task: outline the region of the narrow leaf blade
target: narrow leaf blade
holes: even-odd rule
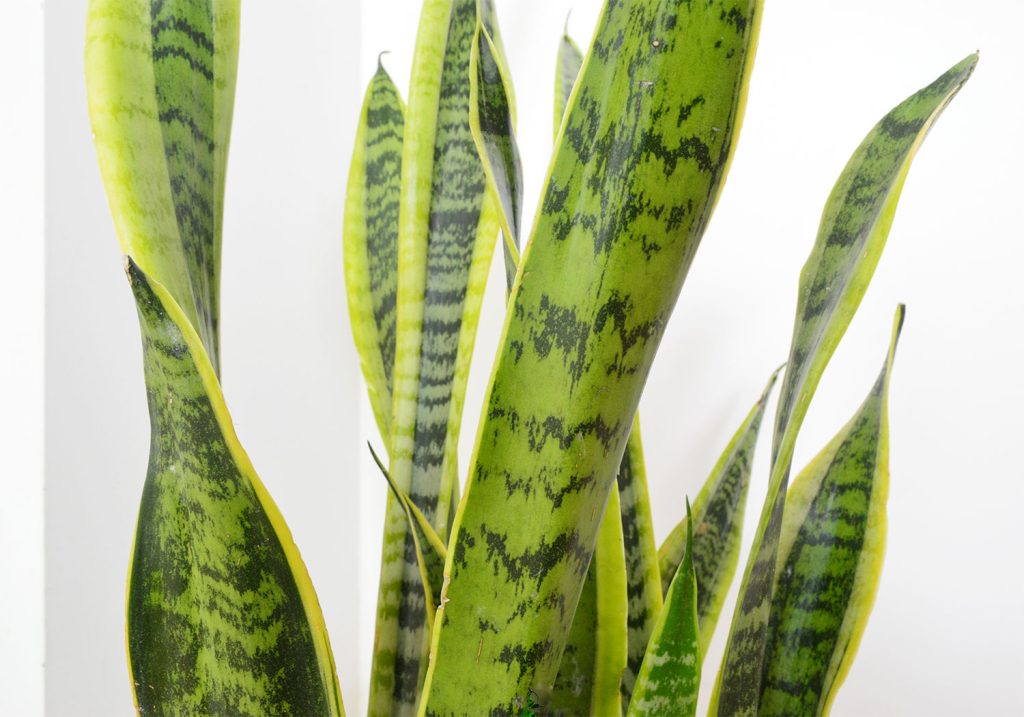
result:
[[[393,369],[395,358],[396,299],[398,283],[398,224],[405,108],[398,91],[381,63],[368,86],[362,108],[347,186],[343,248],[347,299],[353,336],[377,425],[382,438],[386,442],[390,440]]]
[[[773,596],[765,679],[759,714],[769,717],[799,714],[826,714],[854,657],[877,591],[884,551],[889,473],[888,390],[895,353],[906,310],[901,305],[896,314],[890,347],[882,369],[867,398],[850,421],[794,481],[788,496],[780,541],[779,572]]]
[[[655,626],[639,672],[633,697],[629,704],[627,717],[691,717],[695,716],[700,682],[702,652],[699,635],[697,607],[697,581],[693,559],[693,519],[687,502],[686,536],[684,557],[673,577],[664,606]]]
[[[577,80],[584,58],[582,52],[569,35],[566,29],[560,41],[557,55],[554,94],[554,134],[556,138],[565,117],[572,91]]]

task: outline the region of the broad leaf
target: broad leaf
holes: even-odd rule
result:
[[[758,709],[766,655],[767,628],[790,465],[797,436],[820,378],[862,299],[879,260],[912,159],[935,119],[969,78],[978,60],[973,54],[892,110],[872,129],[850,159],[827,201],[814,249],[802,270],[793,338],[775,424],[772,467],[768,492],[741,588],[739,606],[734,616],[712,707],[721,715],[755,715]]]
[[[384,441],[390,440],[393,369],[395,358],[396,297],[398,284],[398,240],[399,206],[405,109],[398,90],[379,61],[378,68],[367,89],[361,113],[347,186],[343,253],[347,299],[353,336],[379,432]]]
[[[765,676],[759,714],[766,717],[827,714],[857,650],[875,596],[883,560],[886,526],[886,504],[889,487],[888,389],[895,352],[906,311],[901,305],[896,312],[891,344],[882,369],[867,398],[850,421],[795,480],[788,494],[780,539],[778,573],[772,601]]]
[[[779,374],[780,368],[771,377],[762,394],[734,435],[715,465],[693,504],[694,535],[693,558],[697,580],[697,603],[702,655],[706,653],[737,566],[741,542],[742,525],[754,454],[767,400]],[[685,517],[670,533],[659,550],[660,572],[662,584],[666,594],[685,554],[689,522]]]
[[[666,596],[665,605],[657,620],[639,672],[633,696],[627,713],[628,717],[692,717],[696,712],[703,650],[699,636],[697,601],[697,578],[694,567],[694,521],[687,501],[686,535],[683,559],[675,573]]]
[[[204,0],[89,0],[85,59],[89,110],[100,169],[123,253],[132,256],[146,274],[166,287],[200,337],[214,367],[218,368],[219,282],[224,185],[237,67],[239,2]]]
[[[542,206],[513,289],[500,354],[493,374],[465,496],[459,506],[446,569],[450,576],[433,639],[425,714],[512,713],[524,704],[531,689],[543,702],[550,693],[597,536],[599,516],[607,502],[657,345],[711,212],[731,157],[743,104],[760,6],[756,1],[728,3],[728,10],[675,0],[644,3],[608,3],[574,94],[543,194]]]
[[[271,714],[342,715],[343,709],[324,621],[308,575],[286,525],[236,438],[213,368],[199,338],[173,297],[129,259],[127,268],[139,313],[152,434],[150,462],[140,509],[128,585],[127,638],[132,682],[137,706],[142,715],[197,714],[262,717]]]
[[[457,449],[466,384],[482,299],[498,224],[469,126],[469,63],[478,21],[477,0],[424,0],[414,59],[402,154],[399,232],[396,341],[389,471],[395,485],[412,499],[442,538],[446,538],[457,478]],[[374,716],[414,714],[418,702],[428,649],[427,608],[413,541],[402,506],[389,497],[383,546],[369,713]],[[497,33],[490,1],[481,2],[481,14],[493,37]]]

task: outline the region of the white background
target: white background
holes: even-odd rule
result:
[[[974,49],[983,51],[978,72],[933,130],[916,161],[874,284],[819,390],[797,448],[796,465],[803,465],[855,410],[881,363],[895,303],[905,300],[909,311],[892,387],[892,480],[889,549],[878,600],[856,664],[833,712],[838,715],[1004,715],[1024,712],[1017,683],[1024,672],[1024,581],[1017,566],[1022,543],[1017,525],[1024,473],[1018,461],[1024,396],[1022,181],[1021,28],[1024,4],[1011,1],[769,2],[744,128],[732,172],[655,365],[641,409],[657,532],[667,534],[788,346],[797,280],[830,187],[862,135],[893,105]],[[224,239],[224,385],[240,437],[286,516],[306,559],[324,608],[350,713],[364,711],[384,488],[368,467],[361,440],[376,437],[356,372],[342,296],[340,242],[343,185],[361,92],[381,49],[399,86],[405,86],[419,5],[416,0],[298,1],[288,3],[246,2]],[[83,0],[51,0],[46,7],[46,587],[48,715],[130,715],[123,647],[123,583],[149,443],[137,329],[91,147],[82,80]],[[4,336],[0,409],[4,484],[0,536],[11,561],[3,592],[1,714],[40,714],[42,383],[42,101],[39,3],[24,2],[2,26],[0,65],[8,93],[0,110],[0,272]],[[502,28],[517,91],[529,213],[540,190],[549,151],[554,54],[567,11],[574,8],[569,30],[586,46],[599,0],[499,0]],[[501,321],[500,281],[491,282],[467,407],[462,454],[467,460]],[[746,534],[751,533],[766,480],[766,440],[757,459]],[[707,680],[716,670],[724,624],[708,658]]]

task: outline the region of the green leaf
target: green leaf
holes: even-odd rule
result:
[[[698,628],[697,593],[698,587],[694,564],[694,551],[693,520],[687,503],[686,535],[684,557],[673,577],[666,596],[665,605],[657,620],[638,676],[634,693],[627,713],[628,717],[692,717],[696,712],[701,670],[702,651]]]
[[[413,534],[417,560],[423,580],[427,610],[427,620],[432,623],[432,606],[436,607],[435,595],[439,597],[443,582],[443,569],[446,558],[446,548],[428,520],[410,498],[394,484],[387,469],[372,446],[368,444],[373,459],[388,484],[394,498],[398,500],[404,511]]]
[[[135,297],[142,331],[144,364],[152,433],[150,462],[138,518],[127,596],[127,637],[132,684],[139,713],[146,715],[233,715],[259,717],[272,714],[339,715],[344,713],[323,617],[307,573],[285,523],[237,440],[212,366],[199,337],[169,292],[128,258],[127,271]]]
[[[457,449],[466,384],[482,299],[498,224],[469,126],[469,62],[477,25],[477,0],[424,0],[420,22],[405,126],[400,200],[396,337],[389,472],[396,486],[412,499],[443,539],[446,535],[457,473]],[[408,521],[399,503],[389,496],[383,545],[369,711],[371,716],[414,714],[418,702],[428,648],[427,613],[421,576]],[[494,38],[496,31],[490,2],[481,2],[481,15]]]
[[[935,119],[969,78],[977,62],[977,55],[971,55],[892,110],[871,130],[851,158],[832,191],[825,208],[815,246],[801,273],[795,328],[776,420],[769,488],[741,588],[739,606],[734,617],[711,709],[724,716],[757,714],[765,661],[767,628],[789,472],[796,438],[820,378],[862,299],[879,260],[912,159]]]
[[[583,53],[568,34],[568,18],[566,28],[560,41],[558,50],[554,92],[554,133],[556,140],[567,110],[571,94],[579,74],[583,61]]]
[[[224,184],[237,69],[239,0],[164,0],[90,0],[87,21],[85,62],[89,111],[100,168],[123,254],[132,256],[143,271],[167,288],[201,338],[216,372],[218,366],[219,304],[219,274]]]
[[[736,569],[740,550],[743,518],[756,445],[768,398],[782,368],[773,373],[767,385],[721,455],[694,502],[693,514],[696,527],[693,549],[695,570],[697,578],[697,604],[701,643],[701,655],[705,654],[713,634]],[[660,573],[663,588],[666,594],[685,554],[688,519],[684,518],[672,531],[659,549]]]
[[[640,431],[639,415],[634,421],[617,476],[617,485],[620,503],[628,599],[628,663],[622,677],[622,706],[628,706],[636,677],[640,669],[655,623],[663,605],[659,567]]]
[[[396,297],[398,285],[398,242],[399,206],[405,109],[398,90],[379,61],[378,69],[368,86],[362,108],[347,186],[343,254],[348,305],[353,335],[377,425],[384,442],[390,439],[393,370],[395,358]]]
[[[501,55],[493,43],[484,25],[480,21],[471,58],[470,123],[472,134],[485,171],[489,188],[493,193],[500,208],[507,287],[511,291],[519,261],[523,192],[522,164],[515,136],[515,120],[510,87],[506,80]]]
[[[617,491],[612,491],[601,522],[597,543],[574,619],[566,649],[546,713],[554,717],[586,714],[608,716],[621,714],[620,681],[627,664],[627,635],[628,603],[622,525],[618,517],[621,511]]]
[[[903,305],[896,312],[890,347],[883,367],[867,398],[850,421],[795,480],[787,496],[779,547],[778,572],[772,602],[765,676],[759,714],[765,717],[826,714],[853,660],[877,591],[884,553],[889,482],[888,389],[895,352],[905,314]]]
[[[597,536],[600,515],[608,499],[654,353],[727,171],[742,110],[761,4],[753,0],[708,6],[675,0],[633,4],[609,3],[605,8],[556,149],[538,217],[515,284],[464,498],[459,506],[446,569],[450,576],[433,640],[424,711],[427,715],[511,713],[520,708],[531,688],[543,704],[550,693]]]

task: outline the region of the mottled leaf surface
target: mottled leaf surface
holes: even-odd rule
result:
[[[622,694],[623,706],[628,706],[636,679],[655,623],[663,605],[660,573],[641,438],[639,416],[634,422],[617,475],[617,481],[623,538],[628,600],[628,663],[622,677]]]
[[[518,269],[523,201],[523,170],[515,134],[514,110],[499,50],[494,45],[482,23],[480,23],[471,60],[471,85],[470,122],[473,135],[490,187],[498,201],[504,239],[503,246],[507,286],[510,291]]]
[[[694,563],[693,518],[687,503],[686,535],[683,558],[674,575],[665,599],[665,604],[655,624],[636,682],[634,692],[627,711],[627,717],[691,717],[695,716],[700,682],[702,651],[700,644],[698,625],[697,594],[698,587]]]
[[[697,605],[702,656],[706,651],[716,626],[738,562],[744,513],[755,449],[768,398],[779,372],[775,371],[762,394],[735,433],[715,465],[693,504],[692,516],[694,521],[693,561],[697,582]],[[671,532],[659,549],[660,575],[663,588],[666,593],[684,557],[689,524],[685,517]]]
[[[618,518],[621,512],[618,493],[612,490],[599,530],[597,543],[570,631],[569,638],[553,691],[547,704],[547,713],[553,716],[594,715],[621,715],[620,682],[627,665],[627,636],[628,600],[622,526]]]
[[[393,369],[395,359],[396,323],[396,299],[398,283],[398,245],[399,205],[404,127],[404,106],[398,91],[381,63],[368,86],[361,112],[347,186],[343,249],[347,299],[353,336],[377,425],[383,441],[390,440]]]
[[[883,367],[867,398],[850,421],[794,481],[787,498],[780,540],[778,575],[772,600],[765,675],[759,714],[768,717],[826,714],[854,657],[876,593],[884,552],[889,475],[888,390],[896,347],[904,318],[904,307],[897,308],[891,344]]]
[[[741,588],[739,606],[735,612],[712,707],[719,715],[754,715],[758,711],[762,676],[765,669],[767,628],[790,465],[797,436],[820,378],[862,299],[879,260],[912,159],[935,119],[969,78],[978,59],[972,54],[891,111],[871,130],[846,165],[826,203],[815,245],[801,273],[794,333],[776,417],[769,488]]]
[[[218,364],[219,306],[219,273],[224,184],[237,69],[239,0],[89,0],[85,61],[90,116],[99,163],[122,251],[133,257],[145,272],[167,288],[201,338],[216,371]]]
[[[235,436],[213,369],[198,336],[169,293],[129,261],[128,272],[139,313],[152,435],[150,459],[139,515],[127,594],[127,634],[130,668],[136,703],[142,715],[210,715],[263,717],[267,715],[341,715],[343,710],[324,622],[313,588],[288,530]]]
[[[577,45],[568,34],[568,32],[564,32],[560,41],[557,55],[554,94],[554,134],[556,138],[561,127],[573,88],[578,77],[583,61],[583,54]]]
[[[542,205],[514,285],[499,358],[494,370],[465,496],[459,508],[446,568],[450,575],[432,645],[433,658],[428,676],[426,714],[515,715],[532,689],[542,703],[550,693],[597,536],[599,517],[613,487],[639,398],[659,341],[718,194],[734,146],[756,34],[757,2],[716,2],[696,5],[678,0],[643,3],[608,2],[580,78],[542,196]]]
[[[482,299],[498,224],[486,187],[485,176],[469,127],[470,88],[469,77],[470,58],[477,27],[477,0],[426,0],[423,5],[414,59],[404,137],[400,202],[396,339],[389,471],[397,487],[407,494],[442,536],[446,537],[457,474],[457,448],[465,390]],[[401,505],[389,497],[384,537],[370,703],[370,715],[414,715],[426,665],[428,641],[427,612],[413,537]],[[496,36],[491,2],[479,2],[484,24]]]

